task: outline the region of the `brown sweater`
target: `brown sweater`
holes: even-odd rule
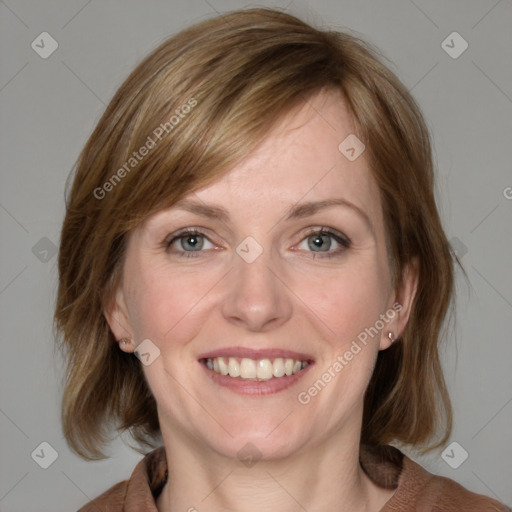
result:
[[[362,445],[360,452],[360,464],[369,477],[379,486],[396,491],[380,512],[511,512],[511,509],[490,498],[470,492],[451,479],[432,475],[397,449],[390,446],[371,448]],[[160,447],[146,455],[136,466],[129,480],[123,481],[115,485],[103,494],[83,507],[77,512],[157,512],[155,501],[167,481],[167,463],[164,447]]]

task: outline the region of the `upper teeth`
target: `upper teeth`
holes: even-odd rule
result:
[[[257,360],[246,358],[238,359],[234,357],[218,357],[206,359],[206,366],[217,373],[234,377],[239,377],[243,379],[249,379],[268,380],[274,377],[278,378],[285,375],[289,376],[298,372],[309,364],[307,361],[297,360],[290,358],[263,359]]]

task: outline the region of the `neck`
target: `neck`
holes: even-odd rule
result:
[[[359,436],[349,442],[343,442],[339,439],[330,438],[329,442],[302,449],[292,456],[275,460],[260,460],[252,465],[224,457],[216,453],[211,453],[197,448],[197,440],[185,440],[163,435],[169,469],[169,479],[157,501],[158,512],[169,512],[179,510],[192,512],[245,511],[278,510],[282,512],[305,510],[309,512],[331,510],[342,512],[378,512],[392,493],[380,490],[364,473],[359,463]]]

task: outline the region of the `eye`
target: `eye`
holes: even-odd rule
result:
[[[306,250],[313,253],[312,258],[324,258],[333,257],[339,255],[349,248],[351,244],[350,240],[347,236],[327,228],[322,227],[321,229],[315,228],[309,232],[298,247],[305,244],[307,248]],[[333,245],[333,239],[335,245],[339,246],[331,250]]]
[[[178,253],[179,256],[188,257],[198,257],[193,253],[198,253],[202,251],[202,249],[210,249],[215,247],[213,245],[208,239],[205,234],[198,230],[192,228],[188,228],[176,234],[169,240],[164,241],[165,248],[171,252]],[[210,244],[211,247],[205,246],[205,244]],[[174,245],[174,250],[170,250]]]
[[[340,255],[351,246],[351,241],[347,236],[328,228],[323,227],[321,228],[315,228],[308,232],[306,236],[298,247],[306,245],[306,249],[302,249],[312,253],[312,258],[327,258]],[[164,248],[169,252],[176,253],[181,257],[198,257],[200,252],[204,252],[203,249],[212,249],[216,248],[203,232],[195,228],[187,228],[175,234],[163,243]],[[210,247],[206,246],[210,243]]]

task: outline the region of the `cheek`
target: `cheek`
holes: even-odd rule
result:
[[[324,327],[323,331],[332,344],[338,349],[350,344],[361,333],[375,325],[380,316],[384,311],[388,291],[387,276],[376,258],[369,255],[369,258],[361,258],[341,267],[337,270],[315,275],[314,281],[310,280],[296,283],[298,294],[322,322]]]
[[[140,340],[148,338],[158,343],[171,339],[175,342],[191,339],[200,328],[199,316],[202,308],[208,300],[208,292],[216,282],[203,274],[195,273],[171,272],[167,269],[159,268],[153,268],[141,264],[131,271],[131,276],[135,276],[128,287],[130,320],[135,337]]]

